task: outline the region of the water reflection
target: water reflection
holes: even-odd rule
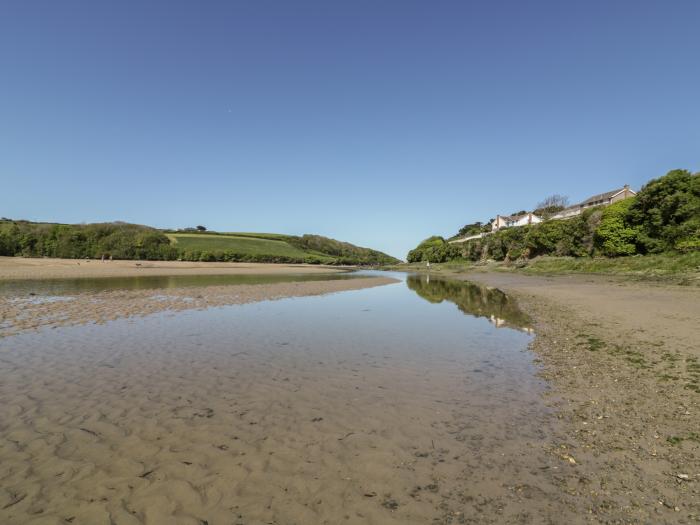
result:
[[[421,297],[432,303],[440,303],[444,301],[448,301],[456,304],[459,310],[468,315],[486,318],[498,328],[504,327],[515,328],[533,334],[532,322],[528,315],[521,311],[514,300],[498,289],[478,285],[470,282],[431,277],[430,275],[409,275],[406,280],[407,286]]]

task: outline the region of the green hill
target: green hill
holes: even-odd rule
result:
[[[434,236],[423,241],[406,255],[408,262],[442,262],[457,260],[476,262],[485,260],[508,261],[525,261],[543,256],[571,257],[575,258],[610,257],[663,254],[680,254],[700,251],[700,174],[684,170],[674,170],[645,184],[635,196],[606,206],[589,207],[574,217],[563,220],[548,219],[540,223],[502,229],[468,241],[453,244],[441,237]],[[473,234],[485,231],[482,223],[473,223],[462,228],[461,233]]]
[[[269,233],[223,233],[213,232],[160,230],[146,226],[123,223],[76,224],[39,223],[1,219],[0,224],[0,255],[13,256],[74,258],[99,258],[104,255],[119,259],[211,261],[225,261],[365,265],[392,264],[398,262],[395,258],[381,252],[316,235],[293,236]]]
[[[306,257],[307,253],[283,240],[276,240],[237,235],[221,235],[186,233],[168,233],[167,236],[175,247],[184,252],[197,250],[210,252],[225,251],[232,251],[243,254],[266,255],[294,257]]]
[[[190,260],[236,260],[286,262],[299,262],[333,264],[356,264],[371,265],[396,263],[397,259],[378,251],[353,245],[348,243],[317,235],[292,236],[288,235],[264,233],[234,232],[221,233],[217,232],[167,231],[166,235],[171,241],[171,245],[176,247],[183,258]]]

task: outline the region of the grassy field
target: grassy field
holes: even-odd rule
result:
[[[231,251],[242,254],[293,257],[302,258],[309,255],[318,255],[321,259],[325,256],[305,251],[296,247],[283,240],[284,236],[280,236],[261,234],[257,236],[250,234],[206,234],[184,233],[167,233],[168,237],[177,248],[184,251],[195,250],[211,252],[224,251]]]

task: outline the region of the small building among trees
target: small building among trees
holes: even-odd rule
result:
[[[564,209],[552,215],[550,219],[566,219],[580,214],[585,209],[596,206],[607,206],[614,203],[634,196],[638,193],[631,189],[628,184],[621,188],[592,196],[580,203]]]

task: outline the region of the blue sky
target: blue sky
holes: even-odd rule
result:
[[[430,234],[452,235],[462,224],[532,207],[550,193],[566,194],[573,201],[629,183],[635,188],[673,168],[700,169],[700,2],[696,1],[405,1],[228,1],[98,2],[10,0],[0,3],[0,216],[69,223],[120,220],[163,227],[203,225],[216,230],[322,234],[401,256]]]

